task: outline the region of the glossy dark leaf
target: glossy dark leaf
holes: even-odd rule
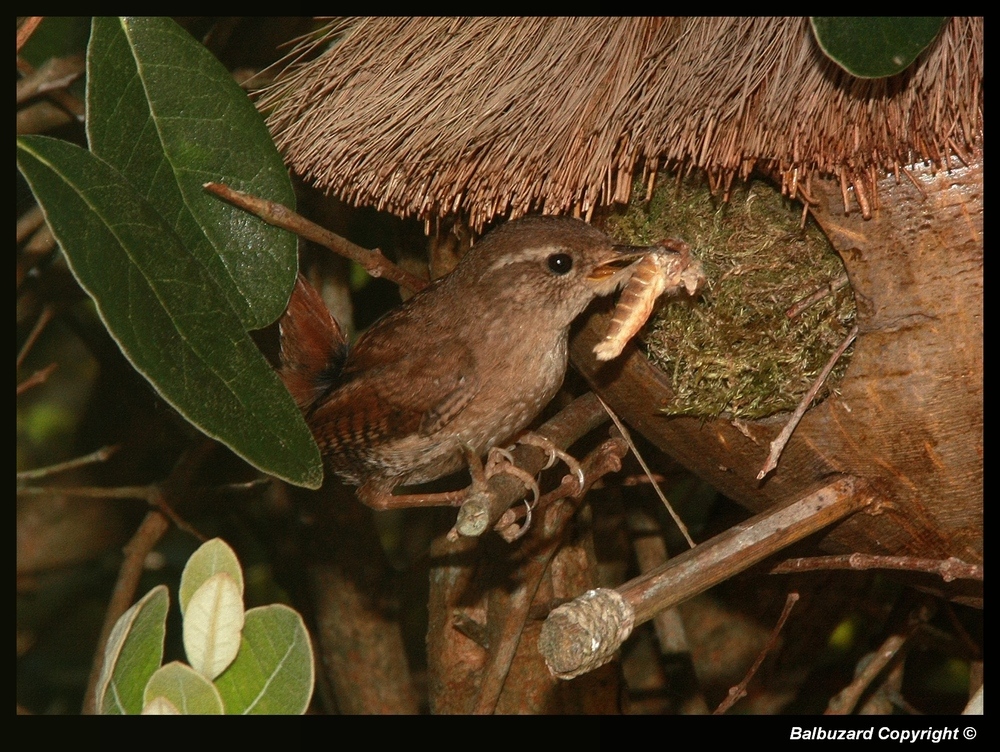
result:
[[[296,484],[317,488],[323,478],[319,451],[291,397],[246,332],[224,294],[200,259],[189,253],[177,233],[117,170],[87,151],[63,141],[44,137],[25,137],[18,140],[18,164],[38,200],[75,276],[94,301],[105,325],[129,360],[179,412],[209,436],[217,438],[258,468]]]
[[[811,17],[811,24],[817,40],[824,52],[847,72],[861,78],[879,78],[897,74],[910,65],[938,34],[944,23],[944,17]]]
[[[291,234],[271,226],[204,192],[203,183],[214,180],[294,208],[294,195],[287,172],[259,113],[225,68],[207,50],[172,20],[165,18],[104,18],[94,18],[87,60],[87,128],[91,151],[116,168],[165,218],[186,249],[203,263],[247,329],[257,329],[274,321],[283,311],[296,275],[296,240]]]

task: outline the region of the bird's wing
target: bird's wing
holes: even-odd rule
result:
[[[361,370],[354,368],[345,377],[345,383],[328,394],[308,420],[325,452],[372,446],[414,434],[429,436],[448,427],[476,395],[478,391],[474,357],[469,348],[452,340],[434,346],[432,351],[416,349],[403,353],[393,352],[392,358]],[[382,357],[391,354],[380,348]]]

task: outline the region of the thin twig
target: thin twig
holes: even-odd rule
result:
[[[532,528],[535,546],[541,543],[541,550],[534,549],[530,561],[520,579],[521,584],[508,600],[503,622],[498,631],[502,637],[491,647],[489,660],[483,671],[479,694],[472,712],[476,714],[490,714],[494,712],[515,655],[529,613],[529,609],[548,566],[561,544],[563,533],[574,515],[586,492],[595,481],[608,473],[617,471],[621,466],[621,458],[628,449],[620,440],[610,439],[591,452],[581,464],[584,472],[584,488],[579,490],[576,476],[566,476],[559,489],[551,493],[553,499],[557,498],[561,501],[549,505],[543,496],[538,505],[544,516],[542,522]]]
[[[47,99],[41,99],[18,109],[16,115],[16,135],[22,135],[49,132],[75,122],[73,116],[65,110]]]
[[[336,253],[359,264],[374,277],[383,277],[415,293],[427,286],[428,282],[394,264],[378,250],[369,250],[356,245],[305,218],[283,205],[233,189],[221,183],[209,182],[203,185],[205,190],[277,227],[281,228],[326,247]]]
[[[143,500],[160,511],[180,529],[190,534],[201,542],[207,541],[207,537],[182,518],[165,499],[162,488],[156,484],[147,486],[98,487],[92,486],[27,486],[17,489],[17,496],[44,496],[57,495],[90,498]]]
[[[16,100],[19,105],[37,97],[54,93],[63,90],[85,73],[85,59],[81,54],[65,57],[51,58],[39,68],[32,73],[18,80],[16,90]]]
[[[34,32],[44,17],[40,16],[36,17],[30,17],[26,18],[17,30],[16,47],[16,53],[19,54],[22,48]]]
[[[942,560],[903,556],[888,556],[853,553],[846,555],[813,557],[790,559],[780,563],[770,570],[770,574],[786,574],[814,570],[843,569],[861,570],[884,569],[925,572],[941,576],[944,581],[949,582],[958,579],[983,581],[983,566],[971,564],[954,557]]]
[[[857,674],[854,680],[830,700],[824,714],[829,715],[842,715],[851,713],[868,687],[889,664],[893,661],[915,632],[923,626],[927,617],[921,614],[915,617],[909,627],[903,633],[890,635],[875,652],[865,657],[870,659]]]
[[[839,359],[854,340],[858,333],[858,328],[856,324],[834,353],[807,393],[800,402],[786,424],[778,435],[770,444],[770,453],[764,465],[758,474],[756,479],[761,480],[772,470],[776,467],[782,451],[813,400]]]
[[[53,363],[37,371],[16,386],[16,396],[19,396],[31,388],[47,381],[49,377],[54,371],[58,367],[58,363]]]
[[[82,100],[66,88],[59,88],[46,91],[46,96],[77,121],[82,123],[86,114],[86,107]],[[25,76],[29,76],[38,72],[29,62],[18,56],[16,62],[18,70]]]
[[[836,292],[848,284],[848,275],[845,273],[837,276],[808,296],[800,300],[788,308],[785,313],[786,317],[790,319],[796,317],[809,307],[826,297]]]
[[[41,208],[38,204],[34,204],[28,209],[18,218],[16,226],[16,242],[19,244],[25,240],[40,227],[45,223],[44,214]]]
[[[651,482],[654,489],[688,543],[692,550],[696,545],[686,526],[680,517],[675,511],[657,482],[652,481],[653,476],[651,471],[638,451],[628,431],[618,417],[602,399],[601,403],[622,435],[637,460]]]
[[[785,606],[765,645],[741,682],[730,689],[727,696],[714,711],[714,715],[720,715],[728,711],[738,700],[747,695],[747,687],[768,654],[775,648],[779,635],[793,608],[800,596],[797,592],[792,592],[787,595]]]
[[[18,496],[40,496],[57,495],[91,498],[122,499],[131,499],[147,501],[150,505],[154,504],[154,497],[158,492],[157,486],[143,486],[100,487],[90,486],[26,486],[17,490]]]
[[[110,458],[120,449],[120,445],[111,445],[103,447],[88,454],[69,460],[40,468],[18,472],[16,476],[17,482],[35,480],[94,463],[103,462]]]
[[[56,248],[56,242],[48,225],[43,223],[37,228],[22,246],[17,256],[15,281],[17,289],[19,290],[29,272],[34,268],[44,259],[50,256]]]
[[[83,714],[96,714],[97,710],[96,686],[101,674],[107,642],[117,621],[133,603],[146,558],[169,528],[167,518],[158,511],[150,511],[124,549],[125,554],[98,641],[84,699]]]
[[[16,365],[17,369],[21,367],[26,356],[37,340],[45,326],[52,320],[54,313],[51,306],[47,305],[43,308],[35,324],[24,343],[17,357]]]
[[[29,334],[17,356],[17,367],[20,368],[26,357],[47,324],[51,321],[54,314],[52,310],[52,306],[47,305],[43,308]]]

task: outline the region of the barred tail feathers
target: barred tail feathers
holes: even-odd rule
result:
[[[306,414],[321,396],[338,380],[347,355],[347,342],[342,330],[327,308],[318,292],[299,274],[286,310],[279,323],[281,368],[278,374],[301,410]]]

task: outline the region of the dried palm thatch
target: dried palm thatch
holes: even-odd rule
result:
[[[296,51],[306,62],[293,67],[262,97],[270,127],[290,166],[309,181],[349,202],[427,219],[461,211],[477,229],[497,215],[517,216],[529,212],[590,214],[598,205],[628,201],[636,173],[650,180],[663,167],[704,168],[722,188],[758,167],[777,175],[790,196],[809,192],[804,183],[815,173],[840,178],[846,200],[849,185],[867,215],[878,170],[895,170],[922,159],[944,166],[982,140],[983,19],[955,17],[912,67],[889,79],[861,80],[844,73],[820,52],[804,18],[376,18],[332,23]]]

